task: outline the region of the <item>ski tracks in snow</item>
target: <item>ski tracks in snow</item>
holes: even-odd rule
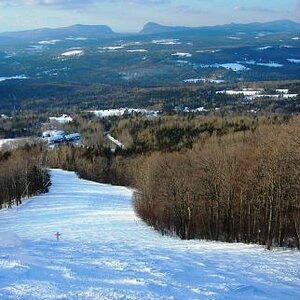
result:
[[[202,241],[182,241],[176,238],[162,236],[147,226],[134,215],[131,202],[132,190],[126,188],[100,184],[79,179],[74,173],[58,170],[51,170],[52,184],[49,194],[41,195],[21,206],[10,210],[0,212],[0,300],[19,299],[37,300],[42,299],[97,299],[252,299],[298,299],[300,292],[300,256],[298,251],[268,251],[256,245],[232,244]],[[56,241],[55,232],[61,232],[60,241]]]

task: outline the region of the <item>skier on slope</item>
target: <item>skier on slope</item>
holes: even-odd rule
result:
[[[61,233],[57,232],[56,231],[55,235],[57,239],[58,242],[61,235]]]

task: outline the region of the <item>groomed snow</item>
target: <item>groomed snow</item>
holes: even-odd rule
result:
[[[21,206],[13,209],[0,212],[0,299],[24,299],[28,300],[51,299],[93,300],[98,299],[256,299],[298,299],[300,291],[299,281],[300,273],[300,255],[298,251],[267,251],[261,246],[200,241],[182,241],[176,238],[164,237],[144,224],[133,212],[131,201],[132,191],[126,188],[100,184],[78,179],[74,173],[54,169],[51,173],[53,184],[48,194],[33,198]],[[61,241],[56,241],[55,234],[58,230],[61,234]]]

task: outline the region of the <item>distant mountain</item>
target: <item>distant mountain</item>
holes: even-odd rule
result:
[[[195,29],[195,28],[190,27],[178,26],[167,26],[152,22],[148,22],[143,28],[141,32],[140,30],[140,34],[151,34],[162,33],[177,32],[181,32],[183,31]]]
[[[50,39],[68,37],[72,36],[73,37],[85,37],[94,38],[106,36],[110,36],[115,34],[109,26],[103,25],[85,25],[77,24],[72,26],[59,28],[47,28],[28,30],[24,31],[12,32],[0,33],[0,38],[12,38],[24,40],[33,39]]]
[[[181,33],[195,35],[206,33],[204,34],[230,34],[238,31],[242,31],[247,33],[260,31],[275,32],[285,32],[300,33],[300,24],[289,20],[280,20],[276,21],[263,23],[237,24],[233,23],[229,24],[212,26],[198,27],[172,26],[167,26],[151,22],[146,24],[143,29],[138,33],[141,35]],[[21,41],[37,41],[43,39],[57,39],[69,37],[104,38],[110,38],[116,36],[120,36],[121,34],[115,32],[109,27],[105,25],[85,25],[77,24],[68,27],[54,28],[45,28],[13,32],[0,33],[0,44],[17,43]],[[131,34],[122,34],[123,37]]]
[[[281,32],[288,32],[286,31],[300,33],[300,24],[296,22],[288,20],[279,20],[277,21],[268,22],[264,23],[260,23],[238,24],[233,23],[229,24],[212,26],[198,27],[171,26],[167,26],[156,23],[150,22],[146,24],[140,32],[140,34],[159,34],[163,33],[186,32],[208,32],[206,31],[214,32],[214,31],[218,32],[222,31],[226,32],[230,32],[240,30],[247,31],[245,32],[254,31],[258,31]]]

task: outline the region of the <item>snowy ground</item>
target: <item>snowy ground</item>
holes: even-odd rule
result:
[[[122,187],[115,187],[79,180],[74,173],[55,170],[51,172],[53,184],[49,193],[32,199],[20,207],[0,212],[0,299],[66,299],[245,299],[299,299],[300,257],[299,252],[285,251],[268,251],[259,246],[198,241],[181,241],[174,238],[164,237],[145,225],[134,214],[131,204],[132,191]],[[54,234],[58,230],[62,235],[60,241],[56,241]]]

